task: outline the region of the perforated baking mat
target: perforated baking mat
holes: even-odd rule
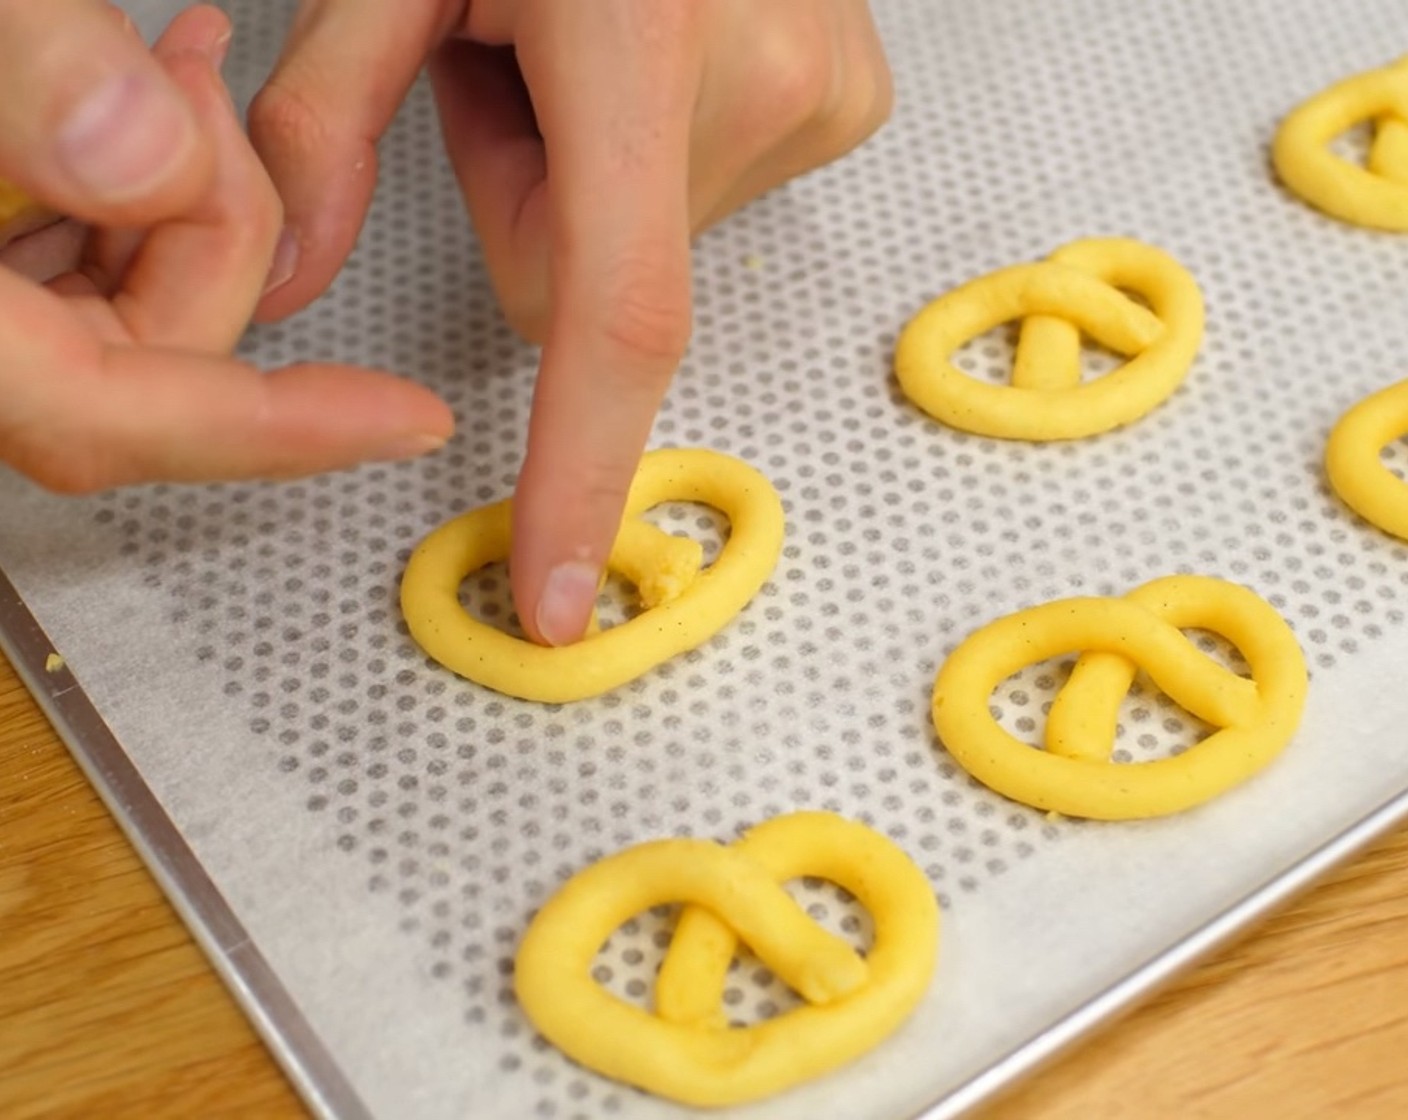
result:
[[[827,808],[874,825],[923,866],[944,907],[937,977],[915,1016],[890,1040],[845,1070],[734,1115],[952,1116],[1396,819],[1408,803],[1407,696],[1395,667],[1408,663],[1408,550],[1351,516],[1325,488],[1320,455],[1331,422],[1362,395],[1408,375],[1408,240],[1347,228],[1288,198],[1268,174],[1267,143],[1284,112],[1328,83],[1408,51],[1408,12],[1397,2],[969,3],[885,0],[875,5],[898,80],[895,120],[856,155],[774,193],[705,237],[697,249],[698,331],[654,432],[655,445],[710,446],[749,460],[772,479],[787,506],[786,550],[768,585],[736,621],[703,647],[600,699],[555,708],[503,699],[428,663],[408,640],[396,606],[398,577],[413,543],[448,516],[511,492],[536,358],[502,326],[439,145],[426,91],[418,87],[383,147],[383,180],[361,245],[329,296],[292,322],[252,331],[245,352],[269,366],[316,355],[389,367],[426,380],[454,404],[460,434],[434,458],[287,484],[143,488],[74,502],[0,477],[4,643],[316,1109],[338,1116],[675,1116],[683,1110],[586,1073],[536,1037],[510,996],[512,954],[530,915],[570,872],[631,843],[677,833],[728,840],[750,824],[797,808]],[[1270,771],[1206,807],[1168,820],[1114,825],[1047,818],[977,787],[946,756],[927,719],[931,684],[939,663],[973,627],[1017,608],[1072,594],[1116,594],[1168,572],[1203,572],[1251,585],[1292,623],[1314,674],[1301,732]],[[1136,235],[1175,254],[1201,283],[1209,307],[1207,338],[1186,384],[1148,418],[1096,439],[1042,446],[972,437],[930,422],[899,396],[889,365],[897,330],[929,298],[964,280],[1089,235]],[[669,919],[653,912],[627,924],[601,954],[596,975],[626,998],[644,1001]],[[1186,746],[1202,727],[1140,688],[1121,711],[1120,758],[1150,758]],[[272,61],[289,4],[232,4],[238,30],[228,72],[246,98]],[[1008,681],[992,699],[1006,724],[1036,739],[1063,661]],[[742,1023],[786,1011],[792,1000],[756,962],[732,972],[726,1007]],[[795,886],[818,919],[863,942],[867,925],[830,886]],[[998,377],[1011,352],[1000,330],[963,353],[976,375]],[[476,611],[506,617],[502,571],[469,581]],[[662,522],[717,542],[719,523],[696,508],[667,507]],[[165,3],[136,9],[151,30]],[[44,672],[52,648],[67,668]]]

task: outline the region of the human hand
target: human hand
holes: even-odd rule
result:
[[[0,168],[6,178],[54,210],[87,222],[116,226],[148,226],[189,206],[209,188],[214,169],[213,149],[173,78],[147,48],[126,15],[105,0],[0,0]]]
[[[888,70],[864,0],[472,0],[417,0],[403,5],[303,0],[281,62],[250,110],[251,134],[284,199],[297,256],[276,272],[285,283],[266,297],[259,313],[274,318],[302,306],[325,288],[355,241],[376,177],[375,145],[427,56],[449,151],[504,311],[519,331],[545,341],[523,468],[517,489],[511,574],[518,613],[532,638],[558,645],[583,634],[629,485],[667,385],[686,347],[691,325],[690,241],[693,234],[787,179],[839,156],[868,136],[888,115],[891,93]]]
[[[76,267],[41,285],[21,274],[49,276],[57,255],[72,254],[75,226],[36,233],[0,252],[0,459],[58,492],[77,492],[150,479],[198,480],[311,473],[374,458],[398,458],[428,450],[449,436],[449,411],[428,391],[384,374],[327,364],[301,364],[267,374],[227,356],[244,330],[265,286],[283,215],[277,194],[245,137],[217,72],[231,33],[224,14],[202,6],[180,15],[150,53],[151,65],[170,87],[209,149],[208,175],[182,210],[146,230],[93,228],[81,236]],[[154,207],[184,196],[161,189],[140,204]],[[17,151],[13,136],[0,128],[0,155]],[[33,166],[6,162],[0,172],[18,178]],[[45,200],[68,206],[71,196],[58,191]]]

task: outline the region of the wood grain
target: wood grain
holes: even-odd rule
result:
[[[0,656],[0,1116],[12,1120],[35,1117],[103,1118],[256,1116],[274,1119],[305,1115],[297,1099],[109,815],[12,672]]]
[[[276,1120],[304,1115],[293,1093],[37,709],[0,657],[0,1116],[114,1118],[254,1116]],[[1392,837],[1258,930],[982,1113],[984,1120],[1069,1120],[1095,1118],[1390,1118],[1408,1113],[1408,831]]]

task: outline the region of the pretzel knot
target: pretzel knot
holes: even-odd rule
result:
[[[1408,232],[1408,57],[1391,65],[1341,81],[1308,100],[1288,115],[1275,136],[1272,151],[1273,165],[1288,188],[1315,207],[1347,222],[1388,231]],[[1371,120],[1377,126],[1364,167],[1338,157],[1328,146],[1331,140],[1355,126]]]
[[[938,735],[954,759],[978,780],[1013,800],[1076,817],[1127,819],[1176,813],[1199,804],[1246,780],[1270,762],[1291,738],[1299,722],[1307,687],[1307,668],[1291,629],[1270,606],[1246,588],[1205,576],[1174,576],[1155,580],[1119,598],[1074,598],[1037,606],[992,622],[966,638],[940,668],[934,687],[932,714]],[[1179,755],[1141,763],[1118,763],[1111,759],[1121,702],[1141,667],[1172,700],[1219,729]],[[994,687],[1024,666],[1071,651],[1084,651],[1048,712],[1044,751],[1028,746],[1000,727],[988,709]],[[1198,627],[1221,634],[1240,650],[1251,671],[1251,680],[1233,673],[1202,653],[1179,630]]]
[[[1381,390],[1362,400],[1343,415],[1333,428],[1327,442],[1325,460],[1327,474],[1332,487],[1352,509],[1377,527],[1397,537],[1408,540],[1408,486],[1379,457],[1388,444],[1408,434],[1408,380]]]
[[[543,1035],[579,1063],[607,1076],[692,1106],[718,1107],[755,1100],[829,1071],[873,1048],[909,1015],[927,988],[936,961],[939,911],[926,877],[896,845],[872,830],[828,813],[800,812],[766,821],[728,848],[692,838],[655,841],[615,854],[579,872],[537,913],[524,936],[515,964],[515,990],[524,1012]],[[655,1015],[618,999],[591,980],[592,961],[605,941],[624,921],[652,907],[673,902],[686,903],[658,977]],[[727,970],[741,940],[808,1004],[751,1027],[728,1027],[721,1010]],[[779,884],[804,875],[828,879],[849,890],[874,918],[874,943],[863,958],[844,941],[818,927]]]
[[[1015,265],[969,282],[931,302],[908,324],[898,341],[895,362],[897,378],[906,395],[932,417],[954,428],[987,436],[1040,441],[1079,438],[1109,430],[1140,417],[1169,396],[1186,375],[1202,339],[1204,306],[1197,283],[1176,261],[1158,249],[1129,239],[1088,239],[1062,247],[1042,262]],[[986,331],[1022,318],[1010,386],[988,384],[966,375],[950,359],[957,349]],[[1080,347],[1082,333],[1129,360],[1112,372],[1087,382],[1081,380]],[[1149,303],[1147,308],[1120,290],[1133,291]]]
[[[571,646],[548,648],[509,635],[469,615],[459,603],[459,587],[467,575],[508,556],[511,542],[512,501],[506,500],[465,513],[431,533],[411,554],[401,585],[401,607],[411,635],[430,657],[462,676],[500,692],[528,700],[557,703],[594,696],[625,683],[714,635],[751,600],[770,574],[781,551],[785,520],[780,500],[767,479],[745,463],[714,451],[669,449],[650,452],[642,458],[607,567],[635,585],[645,611],[629,621],[591,634]],[[729,536],[717,559],[704,569],[699,542],[672,536],[639,519],[642,512],[667,501],[699,502],[720,510],[730,519]]]

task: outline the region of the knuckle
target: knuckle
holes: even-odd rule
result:
[[[618,270],[614,282],[606,286],[602,328],[607,339],[627,353],[644,359],[673,364],[682,357],[687,347],[692,327],[691,303],[687,265],[683,269],[668,265],[634,263]]]
[[[889,117],[889,105],[879,105],[869,99],[860,99],[840,110],[820,124],[818,145],[821,157],[826,160],[836,159],[858,147],[878,131]]]
[[[587,469],[581,492],[581,497],[586,508],[600,512],[603,521],[609,521],[619,518],[636,465],[634,461],[603,461]]]
[[[890,118],[894,101],[893,81],[888,66],[881,60],[876,60],[873,67],[851,79],[836,100],[817,121],[818,142],[825,159],[834,159],[857,147],[875,133]]]
[[[224,192],[220,200],[221,218],[227,227],[239,230],[239,245],[246,246],[273,247],[284,225],[284,204],[276,188],[266,175],[255,173],[252,168],[250,173],[241,176],[235,189]]]
[[[104,484],[94,473],[67,467],[59,467],[37,477],[37,481],[47,490],[58,495],[72,497],[81,497],[93,495],[106,488]]]
[[[21,450],[10,458],[14,467],[44,489],[59,495],[78,497],[94,494],[117,484],[119,480],[98,457],[83,451],[62,451],[56,454],[52,447],[28,452]]]
[[[265,179],[258,182],[250,192],[246,212],[243,216],[245,227],[253,243],[274,246],[283,228],[285,214],[283,202],[272,183]]]
[[[526,342],[540,345],[546,337],[549,319],[549,308],[541,302],[506,298],[499,301],[504,318],[511,330]]]
[[[97,417],[54,416],[48,409],[27,410],[21,415],[0,416],[0,460],[47,491],[64,496],[86,496],[118,486],[135,478],[133,466],[114,444]]]
[[[545,270],[524,266],[522,256],[487,252],[486,259],[493,291],[504,320],[517,335],[530,343],[541,344],[546,337],[550,316],[549,288]]]
[[[269,80],[251,101],[248,113],[249,132],[256,146],[262,150],[303,152],[315,150],[326,141],[329,131],[324,116],[310,99],[300,92],[298,86],[277,75]]]
[[[867,135],[872,134],[889,121],[893,113],[895,102],[895,94],[893,76],[889,67],[883,60],[879,60],[874,78],[874,92],[869,108],[869,128]]]
[[[619,525],[631,484],[639,465],[639,454],[618,454],[583,463],[576,496],[578,502],[577,509],[585,514],[590,522],[615,529]],[[612,541],[608,539],[604,543],[604,552],[609,553]]]
[[[789,40],[764,52],[766,56],[762,61],[760,103],[770,106],[770,115],[789,133],[799,130],[809,122],[826,113],[835,98],[835,74],[830,50],[814,50],[798,40]]]

